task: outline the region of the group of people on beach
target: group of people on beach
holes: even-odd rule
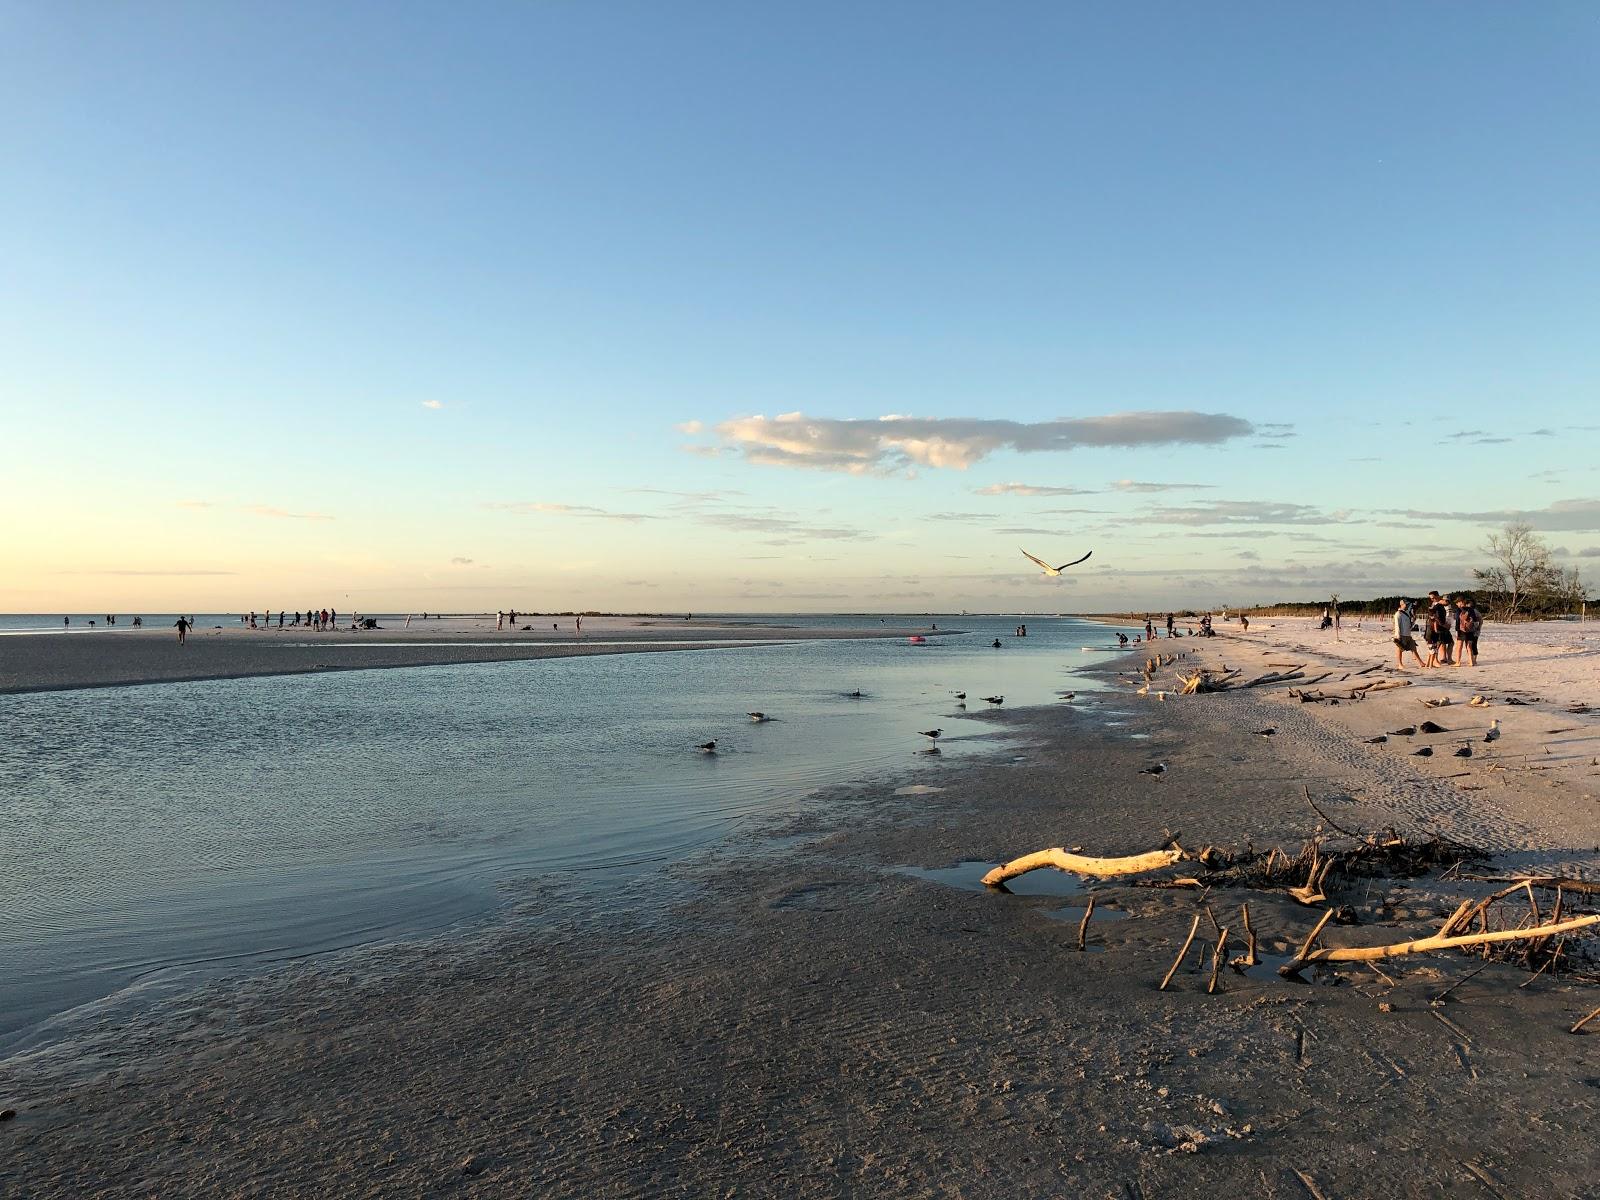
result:
[[[291,614],[280,610],[277,617],[277,625],[279,629],[302,626],[319,632],[336,628],[338,617],[337,610],[331,609],[308,610],[303,614],[297,611]],[[250,629],[270,628],[272,624],[272,612],[268,609],[262,616],[259,624],[257,613],[253,611],[241,615],[241,624]]]
[[[1403,656],[1409,652],[1419,667],[1476,666],[1482,618],[1469,595],[1452,597],[1430,590],[1427,599],[1427,612],[1421,619],[1423,637],[1430,649],[1426,661],[1421,657],[1415,635],[1419,621],[1414,602],[1400,597],[1392,619],[1397,668],[1404,669]]]

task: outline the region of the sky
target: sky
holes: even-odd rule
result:
[[[333,606],[366,611],[1104,611],[1389,594],[1465,584],[1492,529],[1525,518],[1593,584],[1600,580],[1600,141],[1600,9],[1589,3],[1235,4],[939,3],[89,3],[0,1],[0,612],[222,611]],[[1019,550],[1056,562],[1094,554],[1059,580],[1043,577]]]

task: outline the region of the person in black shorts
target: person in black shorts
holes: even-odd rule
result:
[[[174,625],[178,632],[178,642],[181,646],[186,644],[186,635],[189,628],[190,624],[185,617],[181,616]]]
[[[1455,664],[1477,666],[1478,640],[1482,624],[1482,618],[1473,604],[1470,596],[1457,596],[1456,601],[1456,614],[1457,650]],[[1469,654],[1472,661],[1467,661]]]

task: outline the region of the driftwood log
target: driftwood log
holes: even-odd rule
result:
[[[1072,873],[1102,878],[1146,873],[1172,865],[1183,857],[1183,850],[1173,841],[1163,848],[1136,855],[1117,857],[1102,857],[1077,854],[1060,847],[1049,848],[1023,856],[991,869],[982,879],[984,885],[993,887],[1034,870],[1048,867]]]
[[[1392,944],[1368,947],[1312,948],[1313,944],[1328,916],[1324,918],[1296,956],[1278,969],[1283,976],[1296,975],[1307,966],[1322,962],[1363,962],[1441,950],[1488,945],[1494,943],[1547,938],[1600,924],[1600,914],[1592,914],[1520,929],[1481,932],[1452,936],[1438,935]]]

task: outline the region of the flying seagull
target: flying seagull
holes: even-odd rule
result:
[[[1019,547],[1019,551],[1027,558],[1042,568],[1044,574],[1051,577],[1060,576],[1065,569],[1085,561],[1092,556],[1092,550],[1079,559],[1057,566],[1053,566],[1031,554]]]

